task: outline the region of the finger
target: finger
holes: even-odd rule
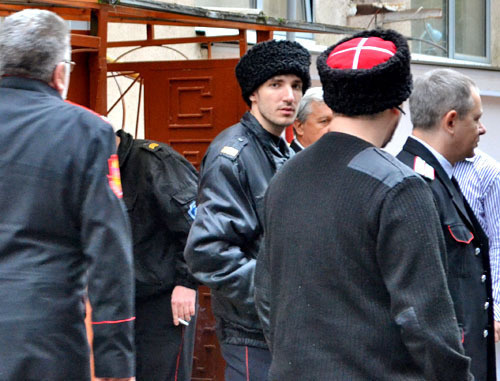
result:
[[[180,314],[185,321],[189,322],[191,318],[190,317],[189,310],[184,302],[180,307],[181,312],[180,313]]]
[[[189,308],[189,312],[190,316],[194,316],[195,314],[195,302],[194,299],[191,303],[190,301]]]
[[[178,308],[176,303],[172,301],[171,306],[172,311],[173,323],[176,327],[177,326],[179,325],[178,316],[179,318]]]

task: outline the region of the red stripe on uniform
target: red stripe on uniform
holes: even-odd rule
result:
[[[116,324],[125,322],[129,322],[135,320],[136,318],[137,317],[132,317],[130,318],[121,320],[113,321],[106,321],[96,322],[92,322],[93,325],[108,324]]]
[[[180,362],[180,359],[182,351],[184,335],[185,330],[183,326],[182,328],[181,341],[179,348],[179,350],[176,363],[175,377],[175,381],[178,381],[178,374]]]
[[[249,370],[249,359],[248,350],[248,346],[245,346],[246,356],[246,375],[247,381],[251,380],[250,379]]]
[[[111,124],[109,120],[108,120],[102,115],[87,107],[77,103],[67,100],[65,100],[65,102],[74,106],[76,106],[85,110],[99,117],[104,121],[109,124]]]

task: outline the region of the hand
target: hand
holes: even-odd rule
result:
[[[195,315],[196,290],[181,286],[176,286],[172,293],[171,301],[171,305],[173,320],[173,325],[178,326],[179,322],[178,317],[188,322],[191,320],[191,316]]]
[[[495,339],[495,343],[498,343],[500,340],[500,321],[494,321],[494,325]]]
[[[114,378],[112,377],[98,378],[97,377],[93,379],[96,381],[135,381],[135,377],[125,378]]]

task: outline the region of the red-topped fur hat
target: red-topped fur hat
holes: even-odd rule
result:
[[[377,29],[369,31],[364,31],[343,40],[324,51],[317,59],[317,66],[324,92],[325,103],[335,112],[348,116],[365,115],[371,115],[399,105],[408,98],[413,87],[410,66],[410,52],[405,38],[396,31]]]

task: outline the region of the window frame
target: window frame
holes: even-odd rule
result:
[[[455,48],[456,32],[456,17],[455,19],[456,11],[456,0],[448,0],[448,58],[464,61],[487,63],[491,63],[491,0],[485,0],[485,16],[486,14],[485,27],[486,31],[485,48],[486,56],[478,56],[456,53]]]

